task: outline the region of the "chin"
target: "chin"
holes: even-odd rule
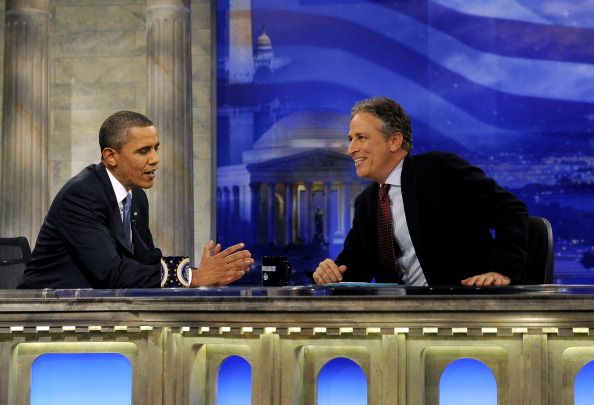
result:
[[[365,170],[359,169],[356,170],[356,175],[359,177],[366,178],[368,174]]]

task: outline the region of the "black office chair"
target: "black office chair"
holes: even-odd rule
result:
[[[13,237],[11,238],[0,238],[0,289],[11,289],[16,288],[24,272],[26,265],[31,258],[31,253],[28,241],[25,237]]]
[[[530,216],[528,224],[529,225],[528,234],[528,257],[523,284],[551,284],[553,277],[554,251],[553,238],[553,231],[550,223],[546,218],[542,217]]]

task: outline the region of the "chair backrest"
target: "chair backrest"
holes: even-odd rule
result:
[[[523,284],[552,284],[554,259],[553,231],[550,223],[547,219],[542,217],[530,216],[528,224],[528,255]]]
[[[25,237],[13,237],[11,238],[0,238],[0,289],[9,289],[16,288],[24,272],[26,265],[31,258],[31,253],[28,241]]]

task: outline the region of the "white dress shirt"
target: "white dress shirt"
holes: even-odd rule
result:
[[[397,259],[397,263],[403,274],[403,281],[406,285],[417,286],[428,286],[427,282],[417,257],[411,238],[406,220],[403,202],[401,186],[401,175],[404,160],[402,159],[395,169],[388,176],[386,183],[391,185],[389,192],[393,222],[394,236],[402,252],[402,256]]]
[[[123,200],[132,192],[128,192],[122,184],[112,174],[108,168],[107,171],[109,178],[118,202],[119,209],[121,218],[123,223]]]

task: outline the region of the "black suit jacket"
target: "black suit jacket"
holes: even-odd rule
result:
[[[151,233],[149,229],[148,202],[146,195],[142,189],[133,189],[132,226],[133,249],[125,239],[118,203],[107,173],[105,166],[100,164],[88,166],[67,182],[54,199],[42,226],[30,261],[18,288],[132,288],[159,287],[161,278],[160,263],[161,251],[154,247]]]
[[[481,170],[455,155],[441,152],[432,152],[415,156],[409,155],[404,159],[401,180],[404,209],[409,231],[419,261],[429,285],[457,285],[465,278],[490,271],[495,271],[508,276],[516,283],[522,280],[527,252],[527,222],[528,214],[526,206],[513,195],[499,186]],[[356,198],[353,225],[345,241],[344,248],[335,262],[348,266],[344,276],[344,281],[370,281],[373,277],[378,282],[397,282],[397,277],[384,271],[379,264],[377,241],[377,199],[379,184],[373,183]]]

